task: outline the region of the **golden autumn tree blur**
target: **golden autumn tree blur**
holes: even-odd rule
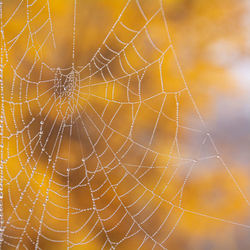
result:
[[[243,0],[206,1],[196,0],[123,0],[119,1],[107,0],[12,0],[2,2],[1,39],[1,152],[3,192],[2,249],[200,249],[247,249],[249,245],[249,201],[246,193],[249,186],[246,168],[232,165],[224,160],[206,123],[215,125],[218,97],[228,94],[240,95],[235,79],[225,63],[221,63],[223,47],[233,49],[240,54],[246,50],[246,40],[242,18],[246,13],[246,6]]]

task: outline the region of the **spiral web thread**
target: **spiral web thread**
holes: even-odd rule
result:
[[[212,160],[224,168],[235,188],[249,206],[249,201],[220,155],[194,101],[184,77],[169,34],[164,8],[161,1],[156,1],[153,11],[147,10],[139,0],[129,0],[101,45],[87,65],[82,67],[75,66],[76,48],[76,12],[80,12],[74,0],[74,17],[72,51],[72,68],[50,67],[42,51],[47,46],[57,46],[53,30],[49,1],[39,0],[21,0],[11,15],[2,16],[9,2],[1,3],[1,63],[0,73],[1,95],[1,200],[1,247],[17,247],[42,249],[43,244],[60,245],[70,248],[81,246],[87,247],[94,242],[99,242],[100,248],[116,248],[136,238],[139,248],[146,247],[164,249],[168,248],[168,241],[185,214],[192,214],[221,222],[240,226],[249,230],[250,226],[186,209],[182,204],[185,186],[194,170]],[[187,131],[198,136],[201,140],[198,150],[183,156],[183,146],[180,134]],[[165,60],[172,58],[178,80],[178,86],[170,88],[165,69]],[[200,125],[191,127],[184,123],[183,109],[187,99]],[[125,23],[123,19],[128,13],[130,7],[136,9],[140,15],[141,28],[137,29]],[[151,25],[156,19],[161,19],[162,38],[166,38],[167,43],[162,44],[155,40]],[[26,14],[25,24],[16,33],[10,34],[11,27],[17,16]],[[168,197],[168,190],[177,177],[180,175],[174,196]],[[119,35],[122,28],[127,34],[128,41],[124,41]],[[153,72],[155,79],[148,80],[148,72]],[[172,111],[168,113],[168,103],[172,104]],[[19,41],[27,45],[20,49]],[[164,149],[160,148],[164,143],[170,145]],[[3,207],[3,200],[6,204],[6,213]],[[207,150],[208,144],[212,150]]]

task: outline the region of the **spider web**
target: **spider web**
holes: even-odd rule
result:
[[[129,0],[105,38],[103,42],[86,66],[78,66],[76,62],[77,53],[76,36],[78,5],[74,0],[72,55],[71,65],[64,68],[50,64],[50,54],[45,49],[56,50],[57,42],[51,17],[50,2],[45,0],[22,0],[17,3],[1,2],[1,68],[0,72],[1,94],[1,234],[1,247],[9,247],[31,249],[41,249],[45,246],[62,246],[66,248],[89,247],[94,244],[103,249],[124,247],[136,239],[136,248],[167,249],[169,240],[186,214],[191,214],[211,220],[235,225],[249,229],[250,226],[186,208],[184,204],[185,196],[185,187],[189,181],[193,172],[205,165],[213,164],[224,169],[239,196],[249,205],[249,201],[220,155],[195,103],[180,67],[168,29],[164,7],[162,1],[149,1]],[[199,141],[195,150],[189,150],[183,139],[190,134]],[[132,23],[128,18],[132,11],[136,12],[138,23]],[[187,110],[196,122],[194,126],[187,117]],[[12,8],[11,14],[3,12],[7,7]]]

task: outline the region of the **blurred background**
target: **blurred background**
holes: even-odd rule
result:
[[[3,1],[2,34],[1,44],[4,86],[4,106],[2,159],[4,164],[3,179],[4,228],[2,249],[68,249],[108,249],[112,248],[123,249],[250,249],[249,177],[250,111],[250,2],[246,0],[162,0],[132,0],[122,12],[128,0],[89,0],[79,1],[42,0],[28,1],[10,0]],[[115,21],[119,20],[113,31],[109,32]],[[168,30],[165,24],[164,14],[167,20]],[[137,33],[137,38],[130,42]]]

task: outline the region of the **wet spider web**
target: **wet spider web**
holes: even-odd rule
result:
[[[56,49],[58,42],[54,33],[49,0],[22,0],[11,3],[4,0],[1,6],[1,69],[0,73],[1,91],[1,243],[3,248],[42,249],[46,246],[62,246],[66,248],[89,247],[94,244],[103,249],[124,247],[136,240],[136,248],[159,249],[168,248],[168,242],[185,215],[191,214],[249,229],[249,226],[207,214],[187,209],[183,204],[185,197],[185,188],[193,172],[209,162],[224,169],[238,194],[249,205],[247,198],[221,157],[194,101],[184,77],[170,37],[162,1],[150,1],[129,0],[112,27],[103,42],[86,66],[76,66],[75,59],[78,55],[76,49],[76,17],[80,11],[76,1],[72,1],[74,15],[71,47],[72,49],[72,65],[64,68],[50,65],[49,58],[51,54],[45,52],[46,47]],[[199,143],[195,150],[188,150],[183,138],[190,134],[195,137]],[[132,10],[136,12],[138,23],[131,23],[128,18]],[[186,114],[187,109],[197,123],[191,123]],[[12,12],[7,12],[8,4],[12,8]]]

